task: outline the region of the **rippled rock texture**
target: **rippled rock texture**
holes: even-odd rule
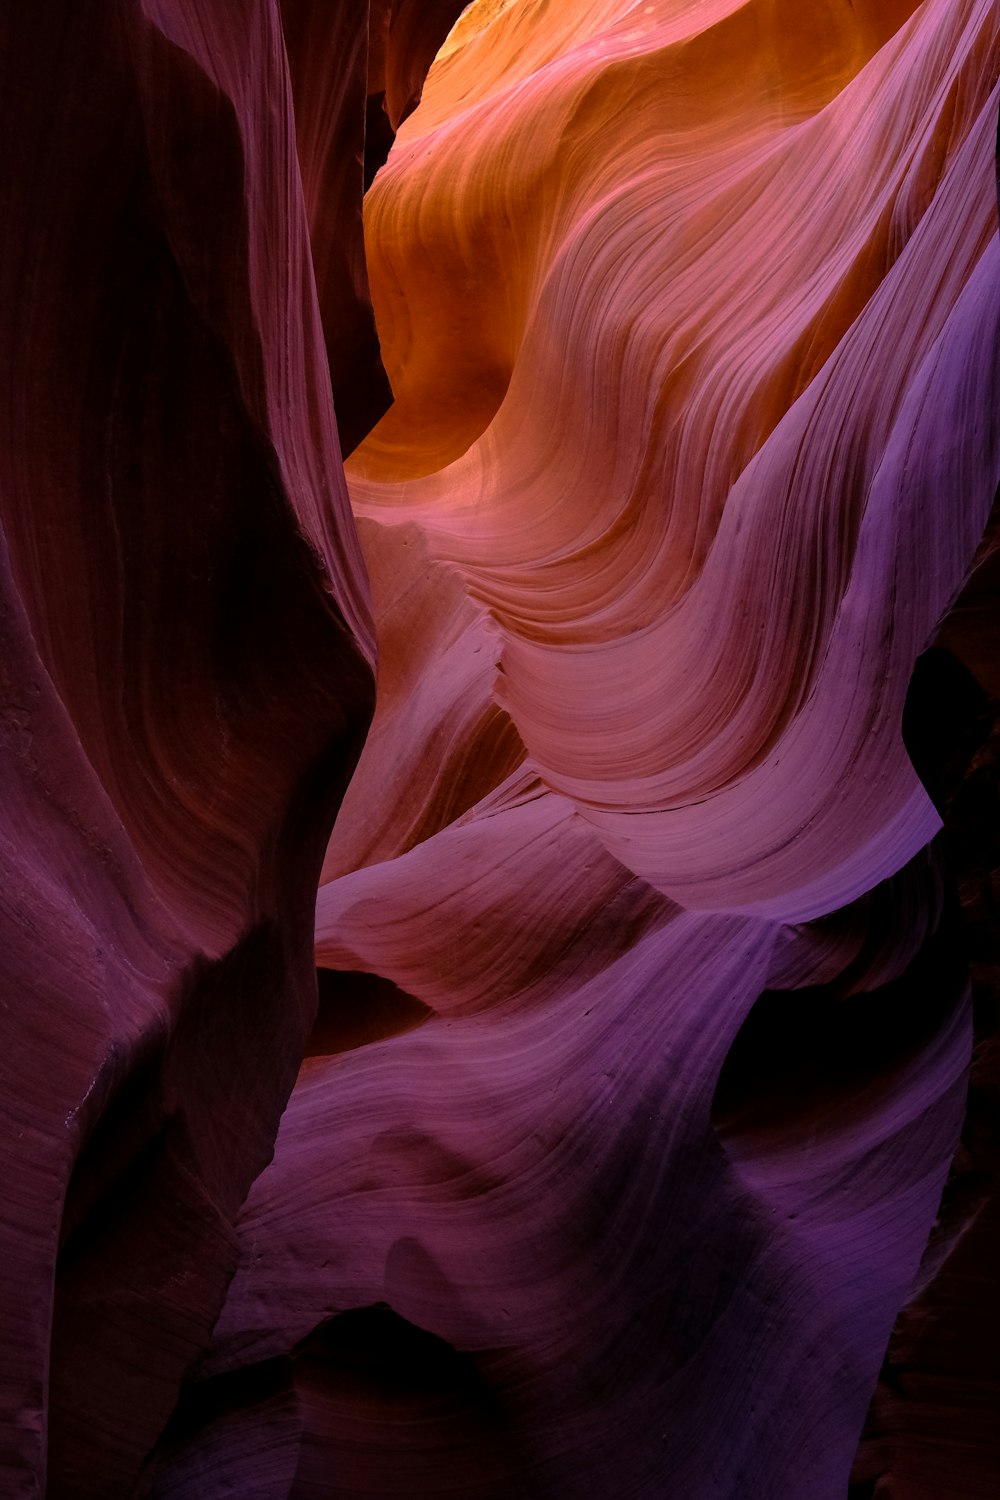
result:
[[[311,917],[324,842],[371,717],[374,692],[369,590],[347,500],[317,301],[280,26],[273,6],[176,0],[3,7],[5,85],[0,95],[6,155],[0,332],[9,382],[0,422],[2,754],[2,1000],[3,1310],[0,1322],[0,1494],[107,1498],[132,1493],[218,1315],[239,1254],[233,1223],[252,1181],[266,1163],[316,1010]]]
[[[7,1283],[0,1357],[5,1492],[67,1496],[597,1500],[986,1500],[998,1475],[992,1425],[997,1160],[995,836],[998,626],[991,508],[1000,482],[1000,276],[995,167],[1000,31],[996,0],[481,0],[462,6],[418,0],[42,0],[5,11],[13,85],[2,101],[17,168],[4,253],[3,340],[16,373],[3,436],[4,1050]]]

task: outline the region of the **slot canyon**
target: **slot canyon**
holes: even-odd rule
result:
[[[62,0],[2,0],[0,331],[9,391],[0,411],[0,1225],[0,1497],[18,1500],[987,1500],[1000,1490],[1000,319],[999,0]]]

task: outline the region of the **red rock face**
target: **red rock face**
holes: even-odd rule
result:
[[[481,0],[461,5],[254,0],[49,0],[4,22],[12,83],[0,106],[13,152],[0,331],[15,376],[2,420],[3,1083],[7,1282],[0,1336],[3,1493],[14,1496],[497,1497],[731,1500],[986,1500],[996,1476],[987,1300],[996,1235],[994,840],[995,603],[987,522],[1000,479],[1000,273],[994,164],[1000,29],[993,0],[787,1]]]
[[[315,1009],[310,920],[323,842],[364,736],[374,696],[368,590],[349,514],[318,314],[280,28],[269,6],[145,4],[8,8],[3,128],[14,158],[5,199],[2,336],[10,380],[0,447],[3,548],[3,1047],[5,1282],[2,1330],[3,1494],[104,1497],[128,1493],[175,1406],[182,1377],[207,1340],[237,1260],[233,1221],[251,1181],[266,1163]]]

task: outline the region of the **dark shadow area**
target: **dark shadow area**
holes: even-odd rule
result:
[[[964,1130],[912,1297],[899,1314],[865,1424],[851,1478],[848,1500],[984,1500],[1000,1487],[1000,1382],[995,1359],[1000,1337],[1000,1301],[995,1284],[1000,1253],[1000,855],[1000,509],[996,504],[968,581],[943,622],[933,646],[919,658],[909,688],[903,727],[907,751],[946,825],[940,841],[959,890],[964,945],[970,961],[974,1025],[974,1049]]]
[[[102,1198],[131,1174],[142,1170],[141,1163],[161,1131],[160,1076],[162,1058],[158,1049],[156,1055],[138,1061],[105,1107],[75,1161],[66,1192],[60,1228],[60,1254],[66,1251],[76,1232]]]
[[[402,1318],[384,1303],[346,1312],[326,1322],[298,1346],[294,1356],[294,1379],[304,1427],[300,1461],[292,1494],[296,1500],[355,1500],[393,1496],[441,1500],[459,1495],[480,1500],[507,1500],[514,1494],[528,1494],[511,1456],[519,1449],[480,1365],[486,1357],[461,1352],[444,1340]]]
[[[734,1040],[720,1074],[711,1114],[717,1132],[730,1143],[743,1132],[750,1136],[802,1133],[862,1095],[871,1101],[890,1087],[896,1074],[924,1049],[949,1015],[964,986],[965,972],[957,916],[953,906],[927,939],[918,955],[897,980],[867,990],[854,988],[852,964],[830,985],[762,992]]]
[[[364,192],[368,191],[376,174],[386,162],[395,134],[386,112],[384,90],[368,96],[366,103],[366,118],[363,175]]]
[[[147,1465],[138,1492],[152,1500],[205,1500],[205,1495],[251,1496],[262,1493],[288,1496],[298,1461],[302,1431],[289,1357],[283,1356],[251,1364],[203,1381],[189,1381],[183,1388],[176,1410]]]
[[[361,972],[348,972],[321,968],[316,970],[319,997],[316,1021],[305,1050],[305,1057],[329,1056],[352,1050],[413,1029],[422,1024],[435,1013],[429,1007],[382,976]]]
[[[438,52],[459,16],[466,7],[468,0],[391,0],[385,61],[386,113],[396,131],[419,104],[426,78]]]
[[[277,1490],[292,1500],[385,1500],[386,1496],[491,1500],[535,1495],[530,1477],[521,1473],[524,1452],[501,1409],[483,1367],[498,1356],[466,1354],[381,1303],[332,1316],[301,1341],[290,1353],[202,1380],[190,1380],[145,1475],[153,1500],[199,1500],[202,1485],[225,1485],[225,1493],[244,1494],[239,1483],[260,1483],[260,1456],[265,1453]]]
[[[951,652],[934,645],[917,659],[904,706],[902,729],[907,752],[920,779],[938,810],[942,812],[959,790],[977,751],[989,737],[993,718],[990,699],[967,668]]]
[[[895,1075],[926,1046],[955,1002],[956,990],[951,962],[942,963],[940,952],[919,959],[928,988],[920,994],[906,978],[873,992],[838,1001],[825,988],[763,992],[741,1030],[723,1068],[713,1106],[713,1122],[720,1135],[728,1139],[743,1132],[766,1135],[808,1130],[841,1106],[892,1081]]]
[[[308,1366],[329,1390],[342,1390],[351,1400],[368,1396],[429,1402],[442,1395],[489,1404],[491,1396],[472,1355],[456,1350],[450,1343],[406,1320],[385,1303],[347,1311],[326,1321],[296,1347],[295,1362],[298,1375]]]
[[[185,1368],[208,1341],[238,1254],[232,1222],[277,1126],[277,1108],[258,1085],[265,1048],[270,1072],[294,1069],[280,997],[291,1003],[283,933],[273,922],[256,926],[220,960],[192,967],[171,1038],[162,1049],[152,1049],[109,1101],[78,1158],[67,1194],[54,1290],[51,1339],[48,1494],[55,1500],[126,1491],[124,1480],[103,1478],[88,1452],[132,1407],[149,1437],[132,1457],[136,1470],[174,1406],[174,1390],[165,1377],[165,1358],[147,1352],[164,1350]],[[149,1412],[163,1415],[154,1432]]]
[[[192,1435],[224,1419],[281,1396],[290,1395],[292,1387],[292,1361],[287,1355],[247,1365],[200,1381],[189,1381],[182,1390],[181,1398],[160,1442],[164,1450],[179,1447]]]

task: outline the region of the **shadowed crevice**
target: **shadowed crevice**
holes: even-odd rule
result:
[[[902,726],[907,752],[944,821],[941,843],[960,892],[963,945],[970,959],[973,1004],[974,1050],[964,1127],[914,1292],[897,1317],[854,1461],[848,1500],[936,1500],[945,1493],[957,1500],[974,1500],[990,1492],[1000,1468],[995,1357],[1000,1317],[992,1290],[1000,1247],[1000,1129],[1000,1046],[997,1041],[1000,958],[997,871],[1000,867],[1000,835],[996,809],[1000,787],[1000,679],[997,648],[1000,641],[1000,506],[996,504],[966,584],[941,626],[933,645],[918,658],[909,689]]]
[[[435,1500],[461,1495],[478,1500],[508,1500],[512,1493],[531,1494],[530,1489],[512,1488],[511,1441],[507,1421],[480,1363],[490,1356],[472,1356],[402,1317],[385,1303],[342,1313],[321,1325],[294,1351],[295,1387],[303,1416],[304,1432],[300,1462],[292,1493],[296,1500],[324,1500],[331,1494],[330,1477],[336,1473],[338,1496]]]
[[[421,1025],[434,1014],[430,1007],[382,976],[361,972],[348,972],[319,968],[316,973],[319,996],[317,1018],[305,1050],[305,1057],[329,1056],[353,1050],[411,1030]]]
[[[964,989],[965,968],[955,903],[949,903],[913,961],[896,980],[867,988],[857,982],[858,963],[850,964],[832,983],[797,989],[763,991],[732,1043],[721,1071],[712,1108],[713,1124],[734,1158],[754,1155],[757,1143],[794,1140],[852,1112],[867,1112],[891,1091],[901,1071],[924,1050],[947,1021]]]

